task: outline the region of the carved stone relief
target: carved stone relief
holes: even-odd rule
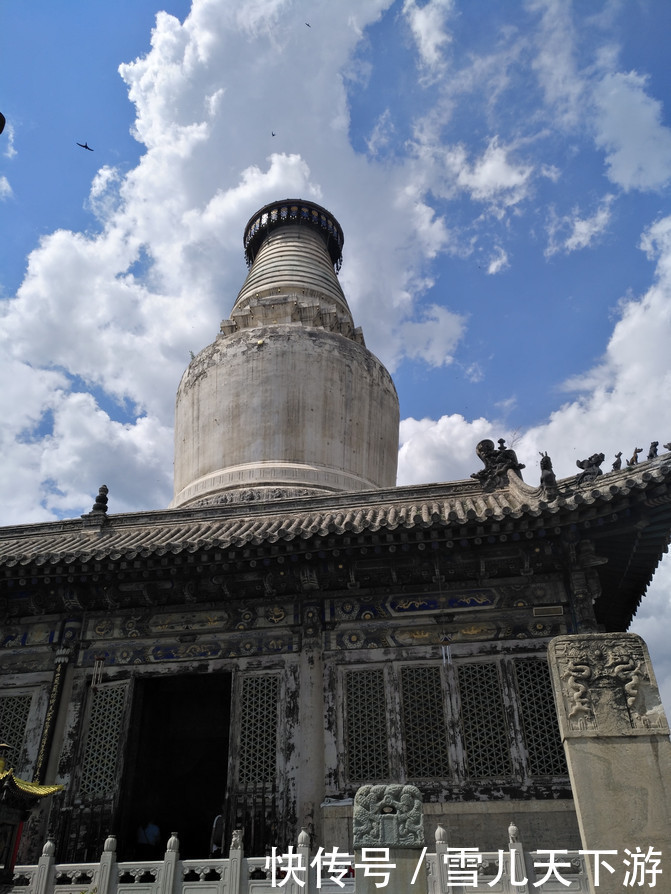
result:
[[[564,736],[581,735],[631,735],[654,732],[668,734],[668,727],[645,643],[636,634],[589,634],[557,637],[549,644],[548,655],[552,671],[560,725]]]
[[[393,785],[364,785],[357,791],[354,802],[353,831],[355,848],[383,846],[406,847],[423,847],[424,841],[422,799],[419,791],[415,786],[395,784]]]

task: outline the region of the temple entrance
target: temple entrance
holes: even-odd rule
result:
[[[136,680],[120,805],[118,834],[121,859],[161,859],[170,834],[175,831],[179,836],[181,858],[208,858],[211,831],[214,818],[221,813],[226,792],[230,717],[231,673],[191,674]],[[149,842],[138,842],[137,830],[150,822],[160,829],[159,844],[153,848]]]

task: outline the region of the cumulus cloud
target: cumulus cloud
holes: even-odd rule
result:
[[[608,72],[594,88],[593,97],[596,110],[595,139],[597,146],[606,152],[607,177],[625,190],[657,190],[671,183],[671,130],[662,123],[663,108],[662,103],[646,94],[647,78],[633,71],[628,73]]]
[[[121,182],[121,177],[116,168],[105,165],[95,174],[88,197],[88,207],[100,221],[104,223],[106,219],[110,218],[120,202],[119,189]]]
[[[0,487],[3,522],[32,522],[44,519],[47,515],[42,505],[44,494],[42,484],[41,465],[44,448],[40,428],[49,418],[57,390],[66,386],[66,378],[59,373],[27,366],[12,355],[11,345],[4,344],[0,355],[0,381],[4,382],[0,394],[0,418],[4,419],[0,431],[0,449],[3,459],[0,469]]]
[[[128,511],[136,507],[136,493],[141,489],[149,500],[153,499],[160,505],[171,488],[172,443],[171,428],[163,425],[157,418],[144,416],[131,424],[122,424],[111,419],[90,394],[59,392],[54,402],[54,428],[45,440],[41,464],[48,485],[43,503],[46,509],[53,512],[69,514],[77,507],[93,502],[99,486],[104,483],[110,488],[110,509],[115,512]],[[162,462],[155,463],[158,456]]]
[[[481,466],[474,452],[475,443],[485,438],[502,437],[494,422],[481,418],[469,422],[461,414],[445,415],[437,420],[408,418],[401,421],[398,478],[399,484],[460,480],[468,477]]]
[[[6,199],[12,195],[12,191],[11,186],[7,178],[3,174],[0,178],[0,200]]]

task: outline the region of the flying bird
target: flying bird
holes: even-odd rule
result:
[[[77,142],[77,145],[84,149],[88,150],[89,151],[95,151],[90,147],[88,145],[86,141],[84,144]]]
[[[0,135],[3,131],[5,126],[6,120],[5,116],[1,113],[0,114]]]
[[[271,136],[274,137],[276,136],[276,133],[272,131],[271,132]]]
[[[305,25],[310,28],[311,27],[310,23],[306,22],[305,21]]]

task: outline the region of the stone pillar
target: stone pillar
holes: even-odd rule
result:
[[[48,839],[45,843],[43,847],[42,853],[39,859],[33,887],[34,894],[47,894],[47,892],[53,890],[55,877],[55,844],[52,839]]]
[[[533,868],[530,860],[527,860],[523,845],[519,837],[519,830],[512,820],[508,828],[509,846],[509,870],[510,882],[517,894],[528,894],[533,891],[532,884],[534,880]]]
[[[447,854],[448,846],[446,829],[439,824],[436,829],[435,834],[436,864],[436,873],[439,892],[443,892],[448,891],[447,869],[445,861],[445,855]]]
[[[566,755],[584,850],[610,850],[618,853],[603,857],[616,871],[612,874],[602,866],[598,888],[594,883],[594,857],[587,858],[591,891],[596,894],[607,885],[618,888],[623,885],[626,871],[633,868],[635,861],[626,851],[648,853],[648,847],[660,852],[662,875],[657,877],[657,887],[668,885],[671,877],[671,745],[668,725],[646,645],[638,635],[610,633],[558,636],[549,643],[548,652],[560,729]],[[651,875],[644,875],[645,886],[654,880]]]
[[[116,889],[116,880],[114,877],[116,862],[116,836],[110,834],[105,841],[103,852],[101,856],[97,882],[97,894],[105,894]]]
[[[424,838],[422,801],[420,791],[413,785],[369,785],[361,787],[356,794],[354,804],[353,831],[356,871],[356,894],[377,894],[383,889],[386,894],[427,894],[426,848]],[[383,880],[382,872],[388,872],[388,881],[384,888],[378,887]],[[383,865],[383,858],[388,854],[388,870]],[[371,867],[367,875],[365,865]]]
[[[287,887],[289,894],[310,894],[316,890],[314,882],[314,871],[310,866],[310,836],[306,829],[302,828],[297,840],[297,850],[299,865],[305,867],[305,872],[297,877],[306,883],[302,887],[297,881],[292,880]]]
[[[241,885],[242,873],[243,847],[243,830],[239,829],[233,831],[229,854],[229,889],[232,894],[238,894],[243,890]]]
[[[164,872],[159,878],[158,894],[175,894],[182,889],[182,881],[178,874],[179,854],[179,844],[177,833],[173,832],[167,843],[164,859]]]

